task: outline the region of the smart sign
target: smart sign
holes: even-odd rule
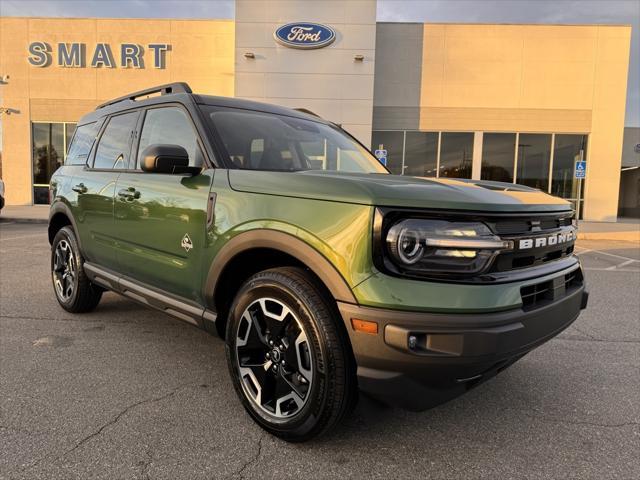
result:
[[[84,68],[88,65],[94,68],[102,67],[107,68],[145,68],[145,46],[133,43],[124,43],[114,47],[107,43],[98,43],[88,53],[86,43],[57,43],[54,49],[51,44],[41,41],[35,41],[30,44],[28,48],[29,55],[28,60],[30,64],[36,67],[47,67],[53,64],[55,54],[56,65],[61,67]],[[172,48],[169,44],[160,43],[146,44],[146,49],[150,54],[154,68],[165,69],[166,52]],[[113,50],[118,52],[118,62],[116,62]]]
[[[327,46],[333,42],[336,37],[336,33],[331,27],[317,23],[301,22],[299,23],[291,23],[278,27],[274,33],[274,37],[278,42],[287,47],[303,49],[315,49]]]

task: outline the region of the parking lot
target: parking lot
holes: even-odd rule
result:
[[[353,416],[336,433],[309,444],[291,445],[265,434],[244,412],[228,377],[223,341],[187,324],[108,293],[94,313],[74,316],[58,307],[49,278],[49,250],[45,225],[0,223],[0,478],[138,478],[142,479],[209,478],[495,478],[640,479],[640,248],[630,242],[580,241],[578,251],[585,267],[590,296],[590,306],[573,326],[492,380],[454,401],[421,414],[387,408],[363,397]]]

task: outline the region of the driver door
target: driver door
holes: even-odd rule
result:
[[[200,303],[201,258],[206,238],[207,212],[214,170],[205,168],[199,137],[188,112],[183,106],[171,104],[147,109],[136,134],[140,141],[135,141],[129,168],[118,177],[115,190],[115,227],[118,237],[117,258],[121,272],[134,280]],[[154,144],[170,144],[183,146],[189,155],[189,165],[204,167],[199,175],[150,173],[142,171],[139,166],[140,153],[147,147]]]

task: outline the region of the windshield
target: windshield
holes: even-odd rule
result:
[[[373,155],[337,127],[317,122],[281,115],[236,109],[223,109],[210,107],[208,113],[225,147],[234,166],[241,169],[283,171],[314,170],[324,170],[363,173],[388,173]]]

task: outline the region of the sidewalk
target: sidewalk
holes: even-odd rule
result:
[[[6,223],[10,222],[19,223],[41,223],[45,224],[48,223],[49,205],[34,205],[32,206],[5,206],[0,213],[0,223]]]
[[[624,218],[615,223],[607,222],[592,222],[580,221],[578,228],[578,239],[587,240],[614,240],[630,241],[640,243],[640,219],[632,219]]]
[[[621,219],[618,223],[602,222],[592,222],[580,221],[579,228],[578,239],[585,240],[614,240],[632,241],[640,244],[640,219]],[[36,205],[34,206],[5,206],[0,213],[0,223],[4,222],[29,223],[47,223],[49,210],[48,205]]]

